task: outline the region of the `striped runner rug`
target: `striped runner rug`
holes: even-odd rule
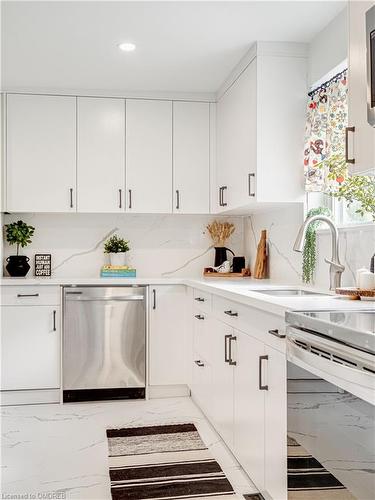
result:
[[[201,439],[196,427],[193,423],[140,427],[133,427],[107,430],[107,435],[109,450],[109,469],[112,500],[173,499],[205,498],[222,500],[229,498],[233,499],[234,492],[232,487],[219,465],[214,459]]]
[[[327,470],[294,439],[288,436],[288,500],[355,500],[355,498],[336,477]]]

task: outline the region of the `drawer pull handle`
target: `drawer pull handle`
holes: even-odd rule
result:
[[[57,330],[56,325],[56,310],[54,310],[53,313],[53,331],[56,331]]]
[[[206,300],[204,298],[198,297],[193,300],[200,302],[204,302]]]
[[[234,366],[238,365],[237,364],[236,361],[233,360],[232,355],[232,341],[236,341],[237,339],[237,337],[235,336],[230,336],[229,343],[229,365]]]
[[[205,317],[199,314],[195,315],[195,318],[199,320],[204,320],[205,318]]]
[[[263,360],[268,360],[268,355],[262,355],[264,356],[259,356],[259,390],[267,390],[268,392],[268,385],[262,383],[262,364]]]
[[[228,310],[223,312],[225,313],[225,314],[230,316],[233,317],[238,317],[238,312],[233,312],[232,310]]]
[[[200,367],[204,367],[205,366],[203,362],[200,360],[196,360],[194,361],[196,365]]]
[[[228,353],[228,339],[230,343],[230,340],[232,336],[231,334],[227,334],[229,335],[225,335],[224,338],[225,346],[224,359],[226,363],[230,363],[230,357]]]
[[[348,146],[349,140],[348,138],[349,132],[355,133],[355,127],[353,126],[351,127],[346,127],[345,130],[345,162],[351,164],[355,164],[355,159],[353,158],[349,158],[348,154],[349,144]]]
[[[268,333],[282,339],[286,337],[286,335],[282,333],[280,333],[278,329],[272,329],[268,331]]]
[[[17,294],[18,299],[19,298],[28,297],[38,297],[39,295],[39,293],[34,293],[36,294]]]

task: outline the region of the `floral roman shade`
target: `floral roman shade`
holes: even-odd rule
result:
[[[306,191],[328,191],[335,187],[331,184],[339,183],[341,179],[330,180],[324,161],[333,155],[344,155],[345,143],[345,128],[347,124],[347,71],[346,69],[322,85],[309,93],[309,99],[307,107],[307,117],[305,135],[304,164],[305,184]]]

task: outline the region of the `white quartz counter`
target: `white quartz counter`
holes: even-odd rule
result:
[[[201,279],[175,278],[40,278],[1,278],[0,286],[33,286],[56,285],[60,286],[73,285],[152,285],[167,285],[180,284],[195,288],[213,294],[281,316],[288,310],[340,310],[375,309],[375,303],[366,301],[355,301],[336,296],[327,290],[316,289],[305,286],[290,285],[286,283],[281,283],[270,280],[257,280],[250,278],[242,278],[230,280],[217,278]],[[277,297],[260,293],[256,290],[267,288],[300,288],[300,287],[328,294],[325,295]]]

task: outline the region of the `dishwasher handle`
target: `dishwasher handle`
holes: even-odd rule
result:
[[[103,297],[87,297],[80,295],[71,296],[73,297],[69,297],[69,300],[83,301],[94,302],[108,302],[115,301],[119,302],[138,301],[144,301],[145,297],[142,295],[132,295],[121,297],[123,296]]]

